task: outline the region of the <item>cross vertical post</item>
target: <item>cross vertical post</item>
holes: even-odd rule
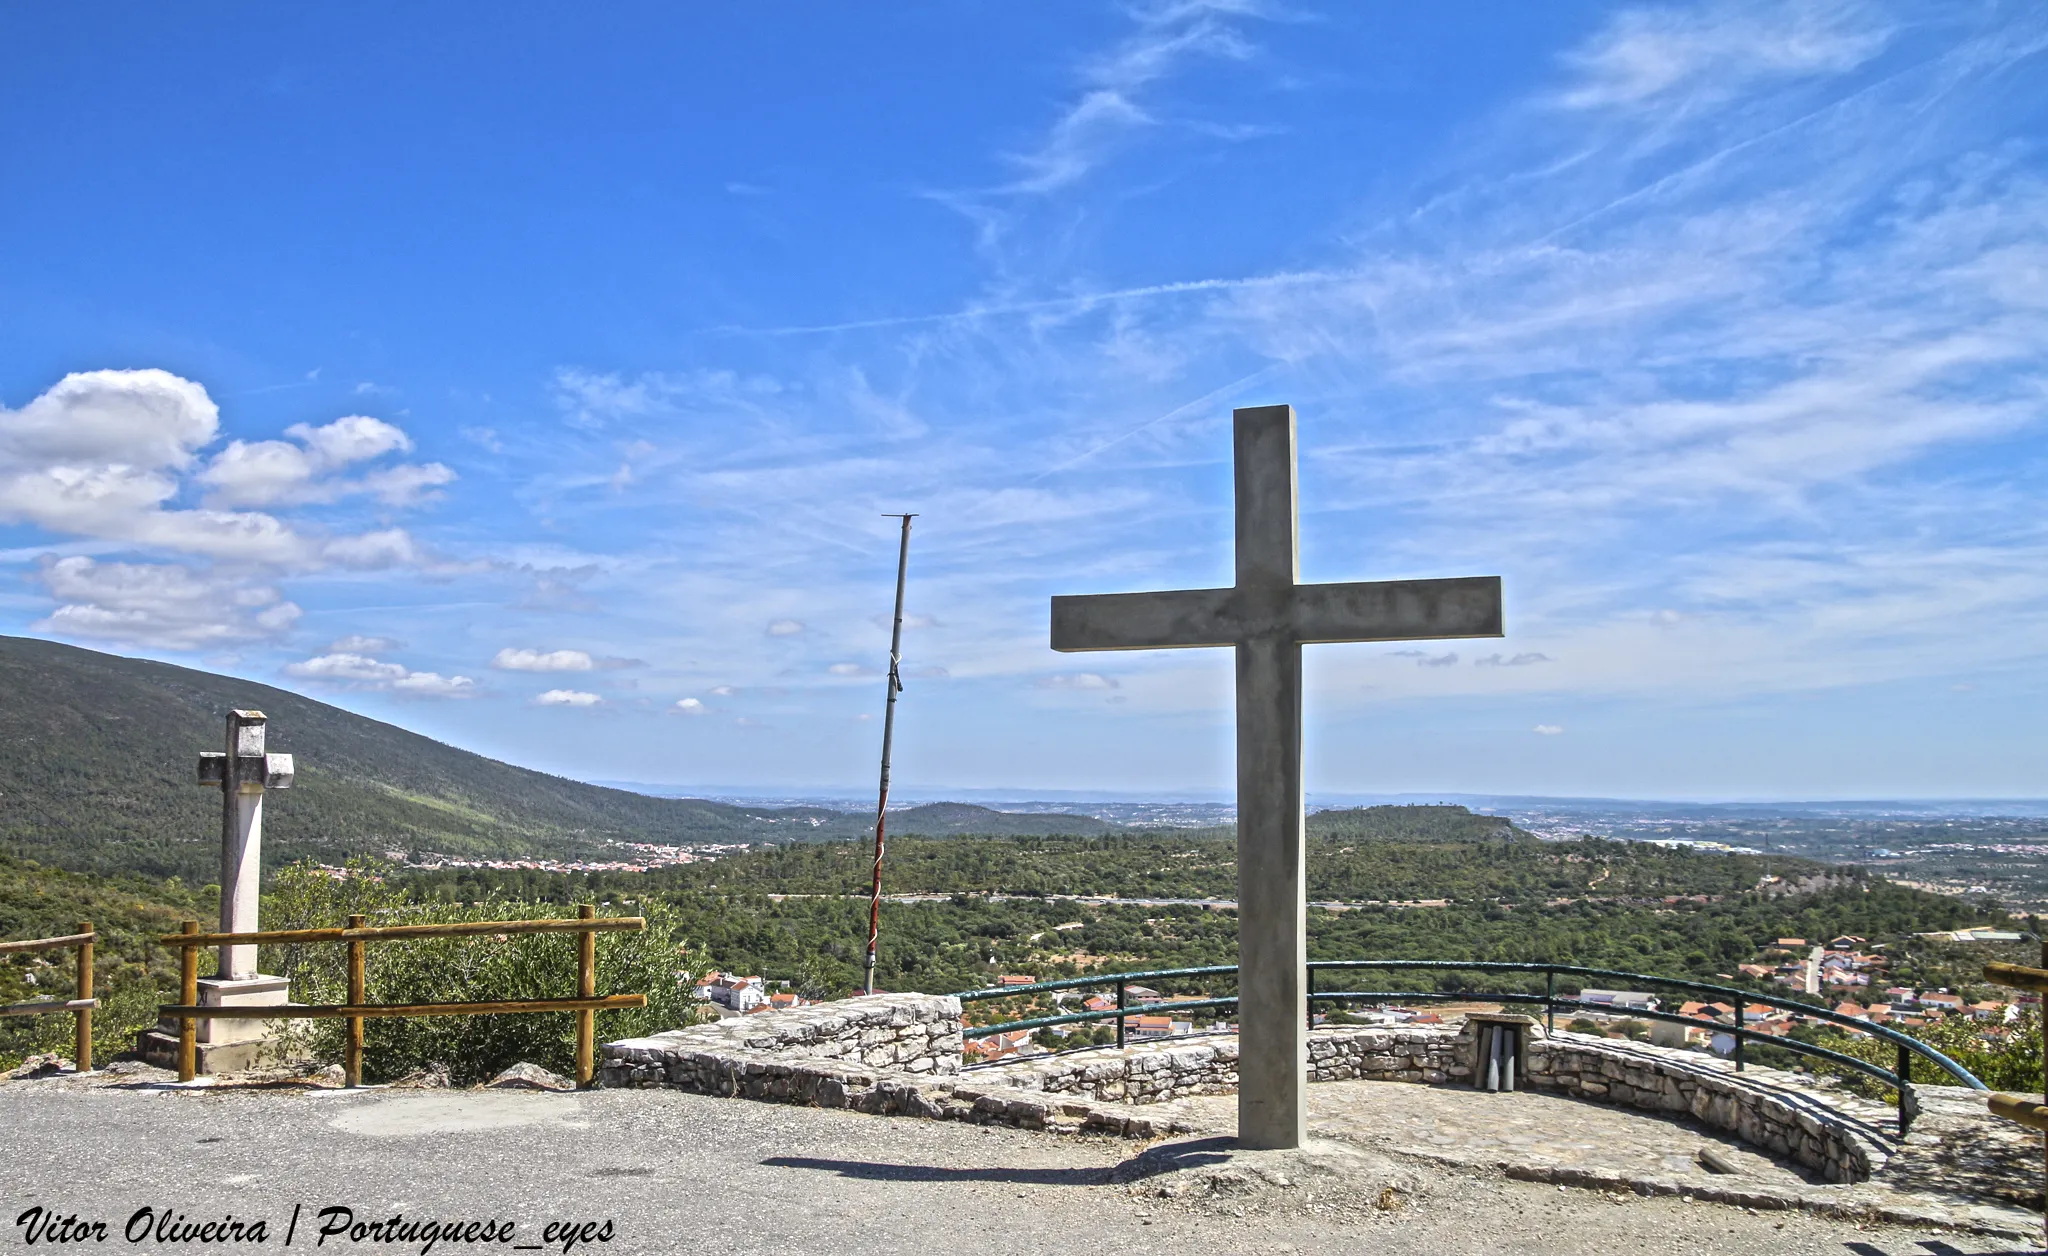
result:
[[[1309,1028],[1302,749],[1301,645],[1315,643],[1494,637],[1503,635],[1499,577],[1303,585],[1299,580],[1295,423],[1291,406],[1241,407],[1234,412],[1235,582],[1232,588],[1054,597],[1051,608],[1051,645],[1061,651],[1233,646],[1236,676],[1239,945],[1239,1143],[1252,1148],[1297,1148],[1306,1137],[1305,1088]]]
[[[1237,888],[1239,907],[1239,1137],[1250,1146],[1292,1148],[1306,1138],[1306,925],[1300,643],[1280,624],[1247,635],[1236,642],[1237,808]],[[1298,583],[1295,423],[1288,406],[1239,411],[1234,427],[1234,476],[1236,519],[1235,588],[1259,601],[1285,601]]]

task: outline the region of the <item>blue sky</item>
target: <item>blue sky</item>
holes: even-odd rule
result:
[[[1502,574],[1509,594],[1506,640],[1310,650],[1310,789],[1712,797],[2048,796],[2037,718],[2048,683],[2048,539],[2041,511],[2048,370],[2048,16],[2024,3],[1376,6],[1297,3],[997,4],[7,6],[0,28],[0,628],[275,682],[512,761],[583,777],[806,790],[866,782],[877,748],[895,510],[918,510],[897,775],[904,786],[1209,791],[1230,781],[1230,663],[1221,651],[1055,656],[1045,642],[1048,595],[1228,583],[1230,407],[1289,401],[1299,413],[1305,578],[1327,580]]]

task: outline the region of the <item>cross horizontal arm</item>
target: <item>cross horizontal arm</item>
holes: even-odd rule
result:
[[[1502,586],[1500,577],[1461,578],[1301,585],[1294,589],[1290,619],[1294,639],[1302,643],[1360,642],[1492,637],[1503,636]]]
[[[1061,652],[1151,649],[1233,645],[1241,634],[1229,609],[1237,590],[1227,588],[1119,594],[1053,596],[1051,600],[1051,646]]]
[[[1052,599],[1051,648],[1065,652],[1230,646],[1250,639],[1273,637],[1302,644],[1491,637],[1503,636],[1501,581],[1497,576],[1447,579],[1296,585],[1273,596],[1231,588],[1120,594],[1057,596]]]

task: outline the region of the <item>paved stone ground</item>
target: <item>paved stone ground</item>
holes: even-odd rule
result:
[[[142,1205],[207,1218],[265,1218],[275,1248],[295,1207],[304,1206],[294,1246],[308,1246],[313,1214],[330,1204],[351,1207],[357,1217],[514,1218],[525,1244],[550,1220],[612,1221],[612,1237],[571,1251],[630,1253],[709,1249],[733,1253],[1035,1253],[1052,1251],[1310,1253],[1513,1253],[1612,1256],[1617,1252],[1933,1256],[2037,1250],[2037,1243],[1963,1234],[1542,1185],[1329,1140],[1301,1153],[1235,1153],[1223,1138],[1178,1138],[1140,1152],[1128,1142],[715,1099],[668,1091],[553,1093],[166,1087],[147,1074],[90,1083],[65,1077],[0,1084],[0,1250],[27,1250],[16,1216],[35,1206],[107,1220],[119,1246],[121,1224]],[[421,1244],[329,1239],[319,1250],[397,1256]],[[130,1251],[225,1252],[249,1245],[143,1243]],[[477,1249],[443,1241],[432,1250],[453,1255]],[[1446,1092],[1387,1086],[1420,1097]]]
[[[1310,1089],[1311,1122],[1319,1134],[1449,1163],[1480,1166],[1506,1163],[1587,1167],[1621,1173],[1666,1175],[1707,1181],[1719,1176],[1702,1165],[1698,1153],[1710,1147],[1755,1178],[1793,1186],[1818,1179],[1800,1167],[1760,1155],[1729,1134],[1690,1122],[1660,1119],[1626,1109],[1545,1094],[1523,1092],[1492,1094],[1467,1088],[1414,1086],[1395,1083],[1326,1083]],[[1228,1129],[1236,1100],[1228,1096],[1185,1101],[1184,1109],[1206,1128]]]
[[[1724,1132],[1695,1123],[1541,1092],[1488,1093],[1461,1087],[1431,1087],[1374,1081],[1319,1084],[1309,1090],[1311,1128],[1317,1135],[1449,1166],[1496,1169],[1526,1180],[1695,1197],[1754,1206],[1935,1220],[1953,1227],[2014,1234],[2040,1233],[2040,1215],[1978,1193],[1966,1193],[1970,1183],[1942,1180],[1911,1155],[1896,1158],[1904,1173],[1853,1186],[1830,1185],[1799,1165],[1765,1156]],[[1234,1126],[1235,1097],[1215,1095],[1159,1105],[1199,1129],[1226,1132]],[[1717,1172],[1701,1159],[1704,1151],[1736,1173]],[[1922,1119],[1932,1132],[1942,1124],[1938,1111]],[[1939,1143],[1938,1132],[1923,1141]]]

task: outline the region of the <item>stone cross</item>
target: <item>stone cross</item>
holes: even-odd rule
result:
[[[1300,646],[1304,644],[1502,636],[1501,584],[1498,577],[1304,585],[1298,582],[1295,417],[1289,405],[1237,409],[1234,413],[1236,542],[1233,588],[1052,598],[1051,647],[1063,651],[1233,646],[1236,663],[1240,1045],[1238,1122],[1239,1144],[1254,1148],[1297,1148],[1306,1136],[1305,1106],[1307,1030]]]
[[[266,788],[290,788],[294,773],[293,755],[265,753],[267,717],[260,711],[232,710],[226,717],[226,752],[202,752],[198,765],[198,784],[219,786],[223,794],[222,842],[219,923],[221,932],[250,932],[259,929],[262,809]],[[256,945],[223,946],[219,950],[218,980],[239,981],[256,978]]]

